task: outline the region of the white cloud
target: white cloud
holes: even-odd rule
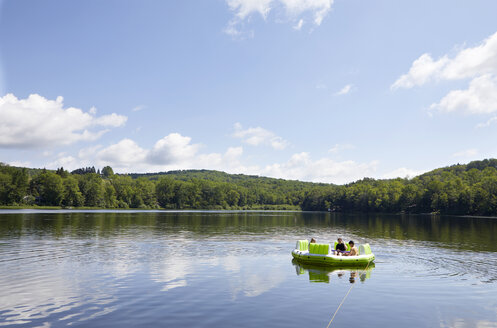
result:
[[[447,57],[443,57],[435,62],[429,54],[424,54],[414,61],[408,73],[401,76],[391,87],[392,89],[403,88],[413,88],[411,87],[422,85],[439,76],[442,69],[449,59]]]
[[[86,167],[91,165],[81,165],[80,161],[76,158],[72,156],[65,156],[65,154],[60,154],[55,160],[51,162],[46,165],[45,166],[49,168],[57,168],[62,167],[66,169],[70,169],[70,170],[81,167]]]
[[[296,30],[301,30],[304,23],[304,20],[302,19],[300,19],[297,24],[293,27]]]
[[[226,153],[226,157],[232,159],[233,159],[237,158],[243,154],[243,148],[241,147],[229,147]]]
[[[273,9],[279,12],[283,12],[286,17],[295,23],[294,29],[300,30],[304,24],[305,20],[301,17],[310,14],[315,25],[319,26],[330,11],[333,4],[334,0],[225,0],[229,8],[234,14],[234,18],[229,23],[224,32],[234,37],[239,37],[242,33],[237,27],[249,18],[254,14],[259,14],[265,21],[270,13]]]
[[[135,107],[132,109],[133,112],[140,111],[146,108],[146,106],[144,105],[139,105]]]
[[[357,180],[367,176],[373,176],[376,171],[378,163],[376,160],[369,163],[357,163],[351,160],[338,162],[328,158],[323,158],[316,160],[312,160],[308,152],[295,153],[288,162],[282,163],[278,163],[266,166],[262,171],[262,175],[266,175],[272,177],[288,179],[295,179],[304,181],[323,182],[342,184]]]
[[[497,122],[497,116],[493,116],[484,123],[481,123],[477,124],[476,128],[482,128],[487,127],[494,123],[495,122]]]
[[[474,149],[469,149],[457,152],[451,155],[454,157],[460,158],[463,157],[467,158],[468,157],[474,157],[478,155],[478,150],[473,148]]]
[[[127,120],[126,116],[119,115],[115,113],[113,113],[109,115],[105,115],[94,119],[94,124],[100,125],[102,126],[117,127],[124,126]]]
[[[316,25],[320,25],[325,17],[331,9],[331,7],[334,1],[332,0],[279,0],[284,6],[289,16],[293,17],[297,17],[307,12],[312,13],[314,17],[314,22]]]
[[[343,95],[347,94],[351,91],[352,87],[352,84],[349,84],[345,85],[342,89],[335,93],[335,95]]]
[[[230,173],[238,173],[304,181],[319,182],[341,184],[352,182],[367,177],[376,177],[378,162],[357,163],[351,160],[338,161],[328,158],[312,159],[309,153],[303,152],[294,154],[285,162],[275,163],[264,166],[255,165],[251,166],[243,164],[243,147],[230,147],[223,153],[200,153],[200,144],[192,144],[192,139],[174,132],[157,141],[150,149],[144,148],[131,139],[124,139],[115,144],[104,147],[98,145],[81,149],[77,155],[69,155],[65,153],[59,153],[56,159],[43,166],[54,169],[63,166],[66,170],[71,170],[81,167],[92,166],[101,167],[109,165],[117,172],[121,173],[142,172],[157,172],[184,169],[208,169],[224,171]],[[401,169],[383,177],[412,176],[419,173],[414,171],[405,169]],[[352,147],[348,145],[338,145],[332,148],[333,152]]]
[[[491,76],[487,74],[476,78],[471,81],[468,89],[464,90],[455,90],[451,91],[441,99],[439,103],[435,103],[430,106],[431,109],[437,109],[444,112],[462,111],[471,114],[487,114],[497,112],[497,78]]]
[[[338,153],[342,151],[347,150],[354,149],[355,147],[354,145],[348,144],[336,144],[328,151],[331,153]]]
[[[288,146],[288,142],[284,139],[276,135],[272,132],[261,127],[249,128],[244,130],[240,123],[235,123],[234,127],[235,131],[233,135],[234,137],[242,139],[246,143],[253,146],[264,145],[268,145],[277,150],[281,150],[286,148]]]
[[[11,166],[18,167],[30,167],[31,165],[32,164],[28,161],[14,161],[6,163]]]
[[[244,166],[240,161],[243,151],[243,147],[229,147],[225,153],[199,153],[201,144],[191,144],[191,138],[177,133],[172,133],[157,141],[150,149],[141,147],[133,140],[127,138],[106,147],[99,145],[81,149],[75,157],[60,152],[55,160],[46,164],[46,168],[56,168],[61,166],[70,170],[85,166],[94,166],[101,167],[109,165],[117,172],[123,173],[138,172],[155,172],[182,169],[215,169],[233,173],[248,172],[253,173],[257,171],[257,167]]]
[[[223,153],[200,153],[200,144],[192,144],[192,139],[174,132],[157,141],[150,149],[139,146],[134,140],[127,138],[106,147],[98,145],[82,149],[75,156],[64,153],[59,153],[56,159],[44,166],[51,168],[63,167],[69,170],[87,166],[101,167],[109,165],[117,172],[123,173],[140,172],[156,172],[183,169],[211,169],[224,171],[230,173],[240,173],[306,181],[338,183],[339,184],[351,182],[366,176],[374,176],[378,162],[374,161],[367,163],[357,163],[353,161],[335,161],[328,158],[313,160],[309,154],[305,152],[294,154],[288,161],[264,166],[248,166],[242,163],[243,147],[230,147]]]
[[[49,100],[35,93],[24,99],[18,99],[12,93],[0,98],[0,147],[18,147],[23,148],[64,145],[68,145],[78,141],[93,141],[100,137],[109,130],[91,130],[96,126],[116,127],[121,126],[126,122],[127,117],[115,114],[107,115],[95,117],[96,109],[92,108],[89,112],[84,112],[80,109],[72,107],[64,108],[62,96],[54,100]]]
[[[435,62],[429,54],[424,54],[414,61],[408,73],[403,75],[392,85],[392,89],[401,88],[410,88],[414,86],[418,86],[434,80],[457,80],[476,77],[485,74],[497,74],[497,31],[478,46],[460,50],[452,60],[446,54]]]
[[[447,64],[442,72],[443,78],[448,79],[462,79],[490,73],[494,74],[497,73],[497,32],[487,38],[478,46],[464,49],[459,52],[454,59],[447,62]]]
[[[129,167],[138,164],[145,163],[147,156],[149,152],[139,146],[133,140],[129,139],[124,139],[116,144],[107,147],[101,150],[97,154],[97,160],[102,163],[106,165],[118,165],[121,167]]]
[[[236,17],[241,20],[246,18],[253,13],[258,13],[265,19],[271,9],[271,4],[274,0],[226,0],[227,3],[231,11],[235,12]]]
[[[424,54],[414,61],[408,73],[401,76],[391,87],[392,89],[403,88],[410,88],[423,85],[431,81],[443,81],[471,79],[468,89],[462,90],[452,90],[437,103],[433,103],[430,108],[445,112],[462,111],[471,114],[487,114],[497,112],[497,32],[484,40],[479,46],[463,48],[451,59],[447,54],[435,61],[429,54]],[[481,127],[489,125],[491,121],[477,125]]]
[[[81,149],[78,153],[78,157],[81,158],[89,158],[98,152],[104,146],[100,145],[94,145]]]
[[[242,32],[238,30],[236,25],[234,22],[230,22],[227,27],[222,31],[233,38],[237,38],[241,36]]]
[[[200,146],[199,144],[190,144],[192,138],[188,137],[185,137],[177,133],[172,133],[167,136],[157,141],[148,155],[149,162],[159,164],[182,163],[189,161],[195,156]]]
[[[410,169],[403,167],[387,173],[382,176],[383,179],[405,178],[412,178],[421,174],[425,172],[423,171],[419,171]]]

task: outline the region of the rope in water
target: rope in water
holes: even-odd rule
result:
[[[352,289],[355,285],[356,284],[352,284],[348,291],[343,298],[341,302],[337,308],[331,319],[328,324],[326,328],[329,328],[339,310]],[[359,277],[366,272],[369,266],[369,264],[373,261],[369,261],[366,267],[360,275],[359,273]]]

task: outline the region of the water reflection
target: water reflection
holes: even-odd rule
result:
[[[330,279],[334,276],[340,279],[347,277],[350,283],[355,283],[358,277],[361,282],[365,282],[365,280],[371,278],[371,273],[375,267],[375,263],[370,263],[367,268],[354,268],[346,267],[342,268],[338,267],[333,267],[319,266],[301,263],[294,259],[293,258],[292,263],[295,268],[297,275],[304,275],[308,273],[310,283],[330,283]]]
[[[237,300],[240,296],[252,298],[265,294],[281,285],[285,280],[285,270],[281,267],[273,264],[279,263],[281,257],[273,256],[266,256],[262,258],[243,257],[239,263],[235,264],[233,260],[229,258],[219,260],[223,262],[229,260],[227,276],[225,278],[229,285],[230,292],[233,300]],[[233,270],[237,267],[236,271]]]
[[[98,272],[98,268],[92,268],[93,274],[85,270],[79,273],[76,280],[73,270],[70,266],[61,266],[56,270],[43,264],[39,264],[34,267],[30,265],[25,265],[22,270],[17,270],[11,267],[9,271],[15,273],[15,278],[5,281],[0,279],[0,319],[0,326],[18,325],[25,326],[33,322],[43,323],[50,326],[49,322],[44,322],[48,316],[56,316],[58,321],[65,324],[72,322],[82,322],[102,316],[115,310],[115,304],[116,298],[113,291],[116,286],[112,281],[104,281],[95,278],[94,273]],[[85,306],[88,304],[95,304],[91,307]]]
[[[40,237],[86,237],[96,235],[103,237],[119,236],[133,234],[135,229],[146,229],[151,232],[172,234],[186,231],[203,238],[225,236],[247,235],[251,233],[268,236],[306,238],[310,236],[333,240],[342,233],[346,233],[361,240],[382,239],[408,240],[435,243],[437,247],[478,251],[497,251],[497,219],[412,215],[350,215],[335,213],[321,213],[281,212],[277,213],[249,212],[190,212],[186,213],[170,212],[144,212],[140,213],[130,212],[113,212],[93,213],[83,212],[29,213],[13,214],[11,210],[4,213],[0,209],[0,238],[20,238],[25,235]]]
[[[375,270],[373,281],[367,283],[361,292],[366,297],[380,295],[390,307],[400,306],[399,299],[409,305],[402,308],[408,316],[413,307],[422,306],[425,312],[446,304],[438,318],[428,322],[415,321],[409,326],[436,326],[443,321],[448,326],[491,325],[497,307],[494,298],[497,286],[497,220],[428,216],[346,215],[334,213],[260,212],[76,212],[5,213],[0,210],[0,325],[31,327],[47,325],[60,327],[82,322],[86,326],[119,326],[119,322],[128,326],[166,326],[195,325],[194,319],[211,318],[205,325],[214,327],[226,323],[233,325],[252,318],[254,312],[270,321],[277,310],[281,316],[295,321],[292,304],[281,300],[310,296],[331,297],[324,284],[366,282]],[[361,269],[325,267],[289,262],[295,241],[312,236],[323,242],[333,242],[338,236],[361,243],[369,242],[378,260],[363,273]],[[450,309],[455,304],[464,310],[469,300],[482,311],[473,316],[477,321]],[[301,320],[311,320],[313,311],[329,311],[306,306],[305,301],[303,307],[312,315]],[[373,312],[389,316],[383,310],[387,305],[379,303]],[[261,322],[252,321],[248,326],[262,326]],[[192,319],[191,309],[195,309],[196,317]],[[304,284],[292,284],[297,278]],[[361,309],[361,313],[367,315],[369,310]],[[311,327],[323,322],[310,322]]]

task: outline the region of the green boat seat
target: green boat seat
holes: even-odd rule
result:
[[[309,243],[309,253],[315,253],[315,245],[317,244],[313,243]]]
[[[366,244],[360,245],[359,248],[359,255],[367,255],[372,254],[372,252],[369,244],[367,242]]]
[[[328,255],[330,246],[329,244],[324,244],[310,243],[309,246],[309,253],[314,254],[324,255]]]
[[[300,250],[301,251],[307,251],[309,246],[309,241],[307,240],[298,240],[297,242],[296,249]]]

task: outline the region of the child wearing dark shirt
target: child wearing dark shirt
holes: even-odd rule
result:
[[[342,252],[344,252],[346,249],[346,247],[341,238],[338,238],[338,243],[336,244],[336,248],[335,248],[337,252],[337,253]]]

